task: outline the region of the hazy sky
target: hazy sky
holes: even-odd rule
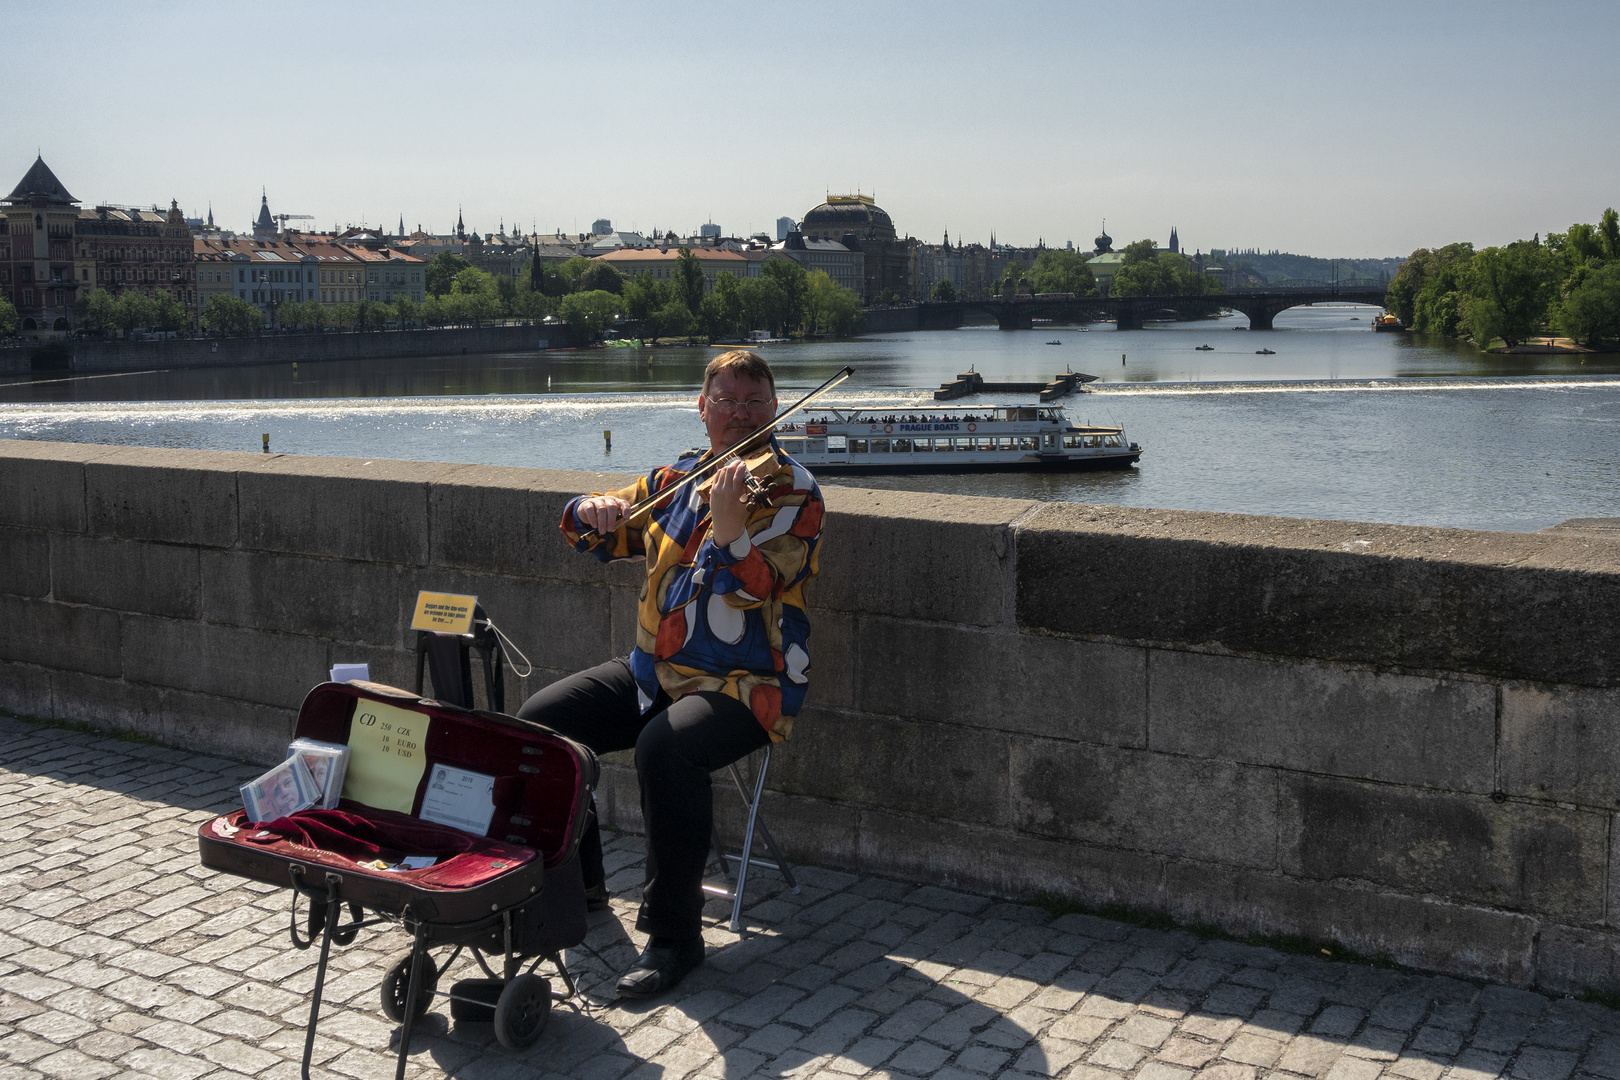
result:
[[[731,233],[773,230],[777,216],[801,217],[829,191],[873,191],[903,234],[1088,246],[1104,217],[1117,243],[1179,231],[1185,248],[1254,247],[1328,256],[1386,256],[1462,239],[1496,244],[1590,220],[1620,201],[1620,3],[1311,2],[811,3],[227,3],[59,4],[0,0],[6,38],[0,140],[0,192],[8,191],[39,150],[65,185],[83,201],[208,207],[226,227],[247,228],[267,187],[273,211],[314,214],[316,228],[359,222],[446,231],[462,206],[469,229],[493,230],[501,220],[572,232],[606,216],[619,228],[692,230],[710,217]]]

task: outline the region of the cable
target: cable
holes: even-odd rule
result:
[[[493,621],[486,616],[484,622],[496,635],[510,654],[515,654],[516,658],[521,660],[526,670],[519,671],[516,661],[512,665],[513,673],[521,680],[526,679],[533,674],[534,668],[531,661],[527,657],[515,644]]]

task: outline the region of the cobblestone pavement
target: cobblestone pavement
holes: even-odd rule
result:
[[[413,1036],[409,1076],[503,1080],[556,1075],[592,1080],[632,1077],[1059,1077],[1077,1080],[1292,1080],[1444,1080],[1620,1078],[1620,1013],[1503,987],[1340,963],[1068,914],[889,880],[804,868],[799,896],[764,887],[748,918],[757,931],[741,939],[725,931],[715,904],[709,962],[667,999],[625,1007],[612,1002],[612,977],[640,948],[630,927],[640,875],[639,839],[619,836],[608,845],[614,909],[592,917],[591,948],[569,954],[587,992],[579,1005],[559,1004],[538,1044],[520,1055],[500,1049],[488,1024],[452,1023],[441,1001]],[[236,786],[256,768],[0,718],[0,1080],[91,1080],[119,1076],[180,1080],[241,1075],[281,1080],[297,1077],[316,953],[289,947],[287,892],[202,869],[194,840],[197,824],[236,803]],[[408,943],[400,931],[369,933],[334,954],[315,1054],[317,1076],[391,1078],[397,1029],[379,1011],[380,977]]]

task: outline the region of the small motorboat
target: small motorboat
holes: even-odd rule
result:
[[[1275,355],[1274,351],[1267,348],[1263,348],[1259,350],[1256,350],[1256,355]]]
[[[1204,344],[1196,347],[1196,351],[1213,351],[1213,347],[1206,344]]]
[[[1060,345],[1062,344],[1061,340],[1052,340],[1044,343],[1047,345]]]

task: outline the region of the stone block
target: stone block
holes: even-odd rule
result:
[[[416,595],[404,596],[400,568],[385,564],[240,551],[203,551],[200,564],[202,618],[210,623],[300,634],[343,642],[396,643],[400,637],[401,609],[414,601]]]
[[[111,678],[74,671],[60,671],[51,673],[53,704],[58,717],[85,723],[107,731],[133,733],[161,741],[163,734],[161,698],[166,691],[156,686],[133,684],[118,678]],[[215,719],[216,726],[222,729],[232,729],[231,713],[223,712]]]
[[[131,615],[122,616],[123,672],[128,681],[287,708],[296,709],[309,689],[326,678],[329,668],[328,646],[324,641],[304,636]]]
[[[288,744],[295,736],[298,709],[269,706],[176,690],[163,690],[159,696],[160,738],[166,745],[194,749],[215,756],[248,761],[268,767],[285,758]]]
[[[1538,686],[1516,683],[1503,686],[1501,728],[1501,789],[1510,794],[1612,808],[1620,804],[1620,690]]]
[[[1620,934],[1555,924],[1545,924],[1541,931],[1533,984],[1548,992],[1570,994],[1589,989],[1611,994],[1620,991]]]
[[[811,659],[808,700],[823,707],[837,709],[853,709],[857,707],[856,681],[859,652],[857,645],[857,618],[846,613],[813,609],[809,614],[811,629],[809,648]]]
[[[83,532],[86,528],[84,463],[106,456],[113,451],[106,446],[29,440],[0,440],[0,525],[15,526],[65,532]]]
[[[275,457],[261,468],[240,475],[240,541],[242,548],[421,566],[429,557],[429,490],[434,483],[470,466],[395,461],[292,457]]]
[[[785,796],[768,788],[761,802],[760,816],[790,863],[849,869],[856,868],[861,811],[852,807],[799,796]],[[727,772],[717,772],[711,777],[715,822],[728,852],[739,853],[746,822],[746,804],[739,798]],[[761,838],[756,837],[753,854],[755,858],[772,859]]]
[[[415,632],[407,630],[419,592],[424,590],[477,596],[486,613],[535,666],[569,672],[580,671],[618,655],[612,647],[610,617],[612,598],[607,585],[471,574],[464,571],[428,569],[407,571],[401,575],[401,644],[415,650]]]
[[[436,565],[503,575],[557,577],[570,580],[599,581],[606,571],[594,558],[573,551],[564,540],[558,526],[565,503],[586,491],[610,491],[635,483],[634,475],[584,473],[472,465],[437,479],[429,490],[431,562]]]
[[[51,696],[50,673],[47,669],[33,665],[0,661],[0,710],[20,715],[47,718],[57,717]]]
[[[857,624],[858,707],[867,712],[1115,745],[1145,746],[1147,706],[1144,649],[1027,634],[986,631],[862,615]]]
[[[1042,894],[1095,905],[1117,904],[1147,910],[1161,910],[1164,905],[1163,880],[1164,860],[1151,855],[1016,834],[1003,830],[869,809],[860,812],[859,872],[1024,900]]]
[[[783,792],[958,821],[1008,824],[1008,736],[994,732],[845,713],[820,707],[812,702],[798,717],[788,749],[773,761],[771,786]]]
[[[1039,505],[1031,502],[901,491],[830,488],[824,490],[828,513],[819,554],[820,574],[810,588],[810,601],[818,607],[849,611],[874,612],[900,618],[934,620],[974,625],[1006,625],[1010,613],[1008,593],[1012,556],[1012,523]]]
[[[50,592],[49,534],[31,529],[0,527],[0,593],[25,597],[43,597]],[[0,468],[5,468],[4,459],[0,459]]]
[[[36,664],[50,668],[81,671],[116,676],[120,671],[120,618],[116,613],[94,608],[0,595],[0,659]]]
[[[1308,879],[1359,879],[1405,892],[1422,893],[1580,922],[1597,922],[1603,914],[1608,843],[1606,815],[1519,802],[1494,803],[1490,798],[1428,791],[1285,773],[1279,817],[1287,824],[1278,843],[1284,871]]]
[[[1276,775],[1270,770],[1146,751],[1016,737],[1012,742],[1010,791],[1017,829],[1032,834],[1155,854],[1189,857],[1242,866],[1274,867],[1278,826]]]
[[[1220,646],[1235,651],[1603,686],[1620,684],[1620,562],[1616,546],[1549,534],[1521,534],[1240,515],[1049,503],[1018,524],[1016,598],[1019,625],[1062,633],[1154,642]]]
[[[197,616],[199,599],[199,549],[187,546],[68,535],[52,536],[50,563],[53,596],[60,601],[117,610],[184,618]]]
[[[101,536],[207,546],[226,547],[236,543],[238,522],[237,468],[256,465],[255,455],[131,447],[116,449],[84,466],[87,531]]]
[[[1149,745],[1156,750],[1323,773],[1489,794],[1494,789],[1495,688],[1488,683],[1412,676],[1325,664],[1261,660],[1155,649],[1148,655]]]
[[[1522,985],[1533,978],[1538,920],[1529,916],[1399,894],[1186,861],[1172,861],[1166,869],[1167,910],[1177,921],[1209,923],[1236,934],[1289,934],[1322,941],[1338,941],[1368,956],[1386,954],[1405,967]]]
[[[611,622],[609,634],[609,650],[613,656],[627,656],[636,645],[639,607],[639,591],[627,588],[612,588],[610,592],[609,615]]]

